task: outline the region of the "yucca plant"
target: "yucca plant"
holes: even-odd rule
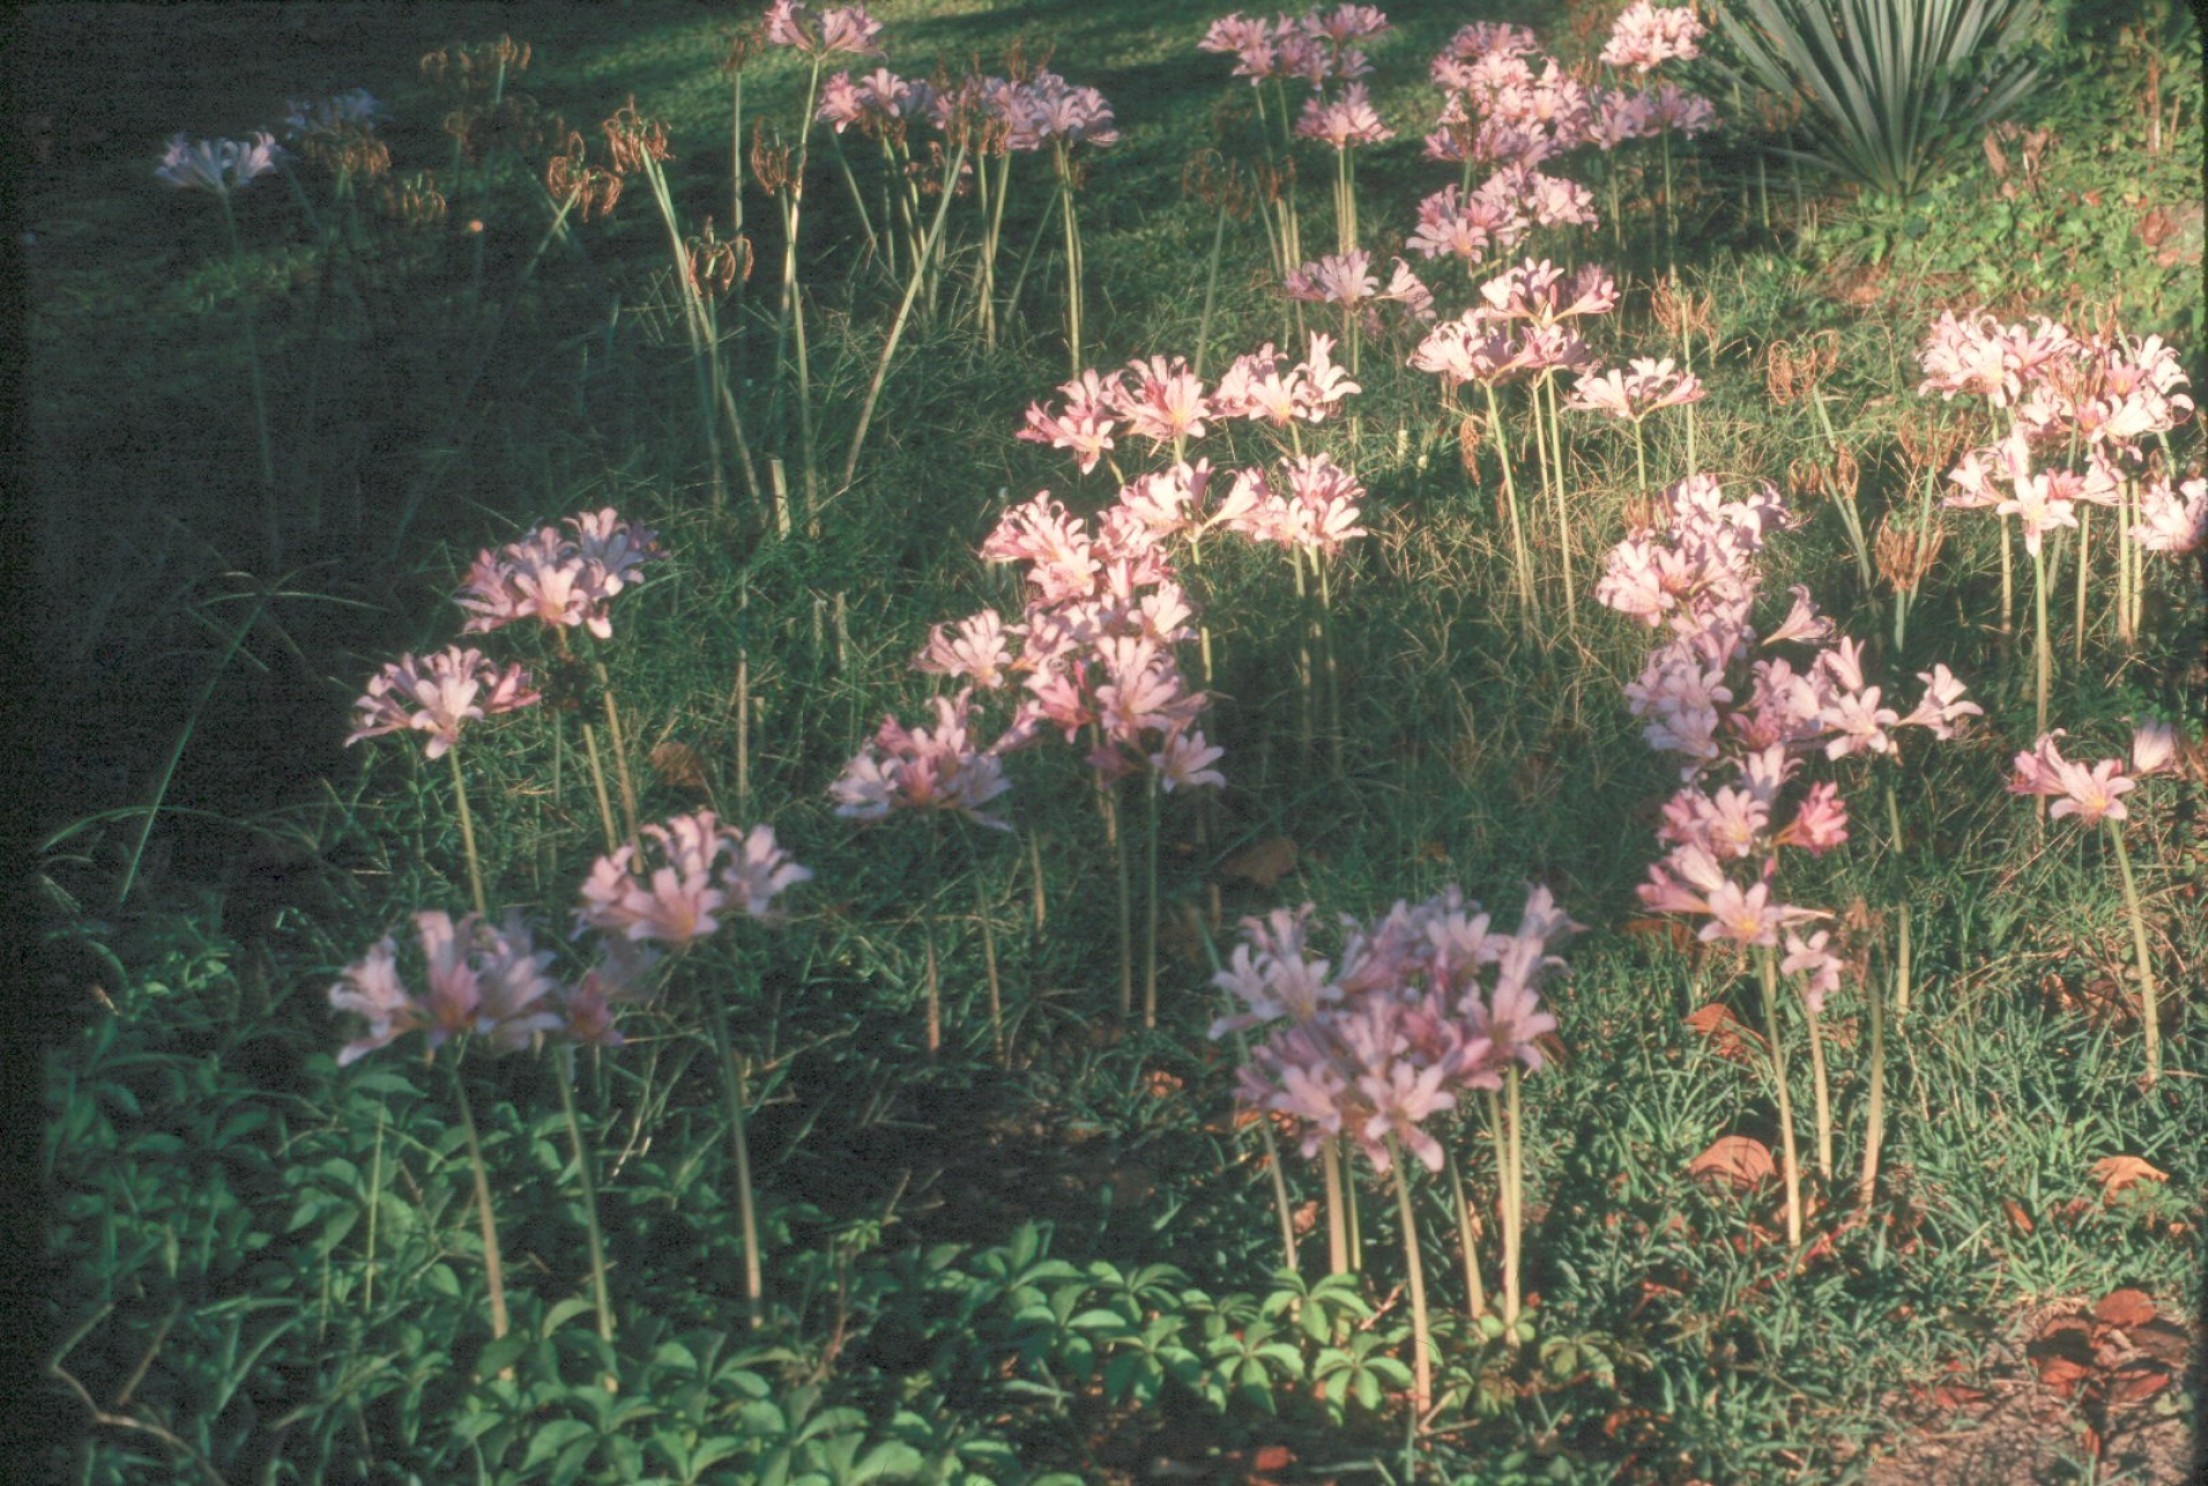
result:
[[[2017,103],[2039,74],[2036,62],[2021,53],[2021,44],[2040,13],[2040,0],[1728,0],[1716,10],[1720,25],[1746,71],[1739,78],[1773,93],[1803,99],[1807,150],[1781,152],[1862,182],[1873,190],[1904,200],[1916,194],[1957,144],[1968,143]]]

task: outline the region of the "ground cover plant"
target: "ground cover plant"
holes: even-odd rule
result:
[[[2199,1397],[2203,700],[2208,491],[2199,442],[2201,60],[2190,18],[2160,6],[2000,11],[1997,44],[1941,41],[1932,105],[1907,71],[1780,97],[1820,6],[1207,8],[774,3],[758,6],[32,10],[15,29],[41,650],[57,715],[36,741],[40,1143],[22,1159],[45,1212],[21,1460],[55,1481],[2181,1480]],[[99,86],[132,54],[210,58],[133,90]]]

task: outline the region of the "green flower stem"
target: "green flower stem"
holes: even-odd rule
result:
[[[1117,1010],[1122,1027],[1131,1019],[1133,1007],[1133,944],[1131,879],[1127,848],[1119,806],[1118,782],[1099,782],[1099,796],[1107,833],[1114,854],[1120,958]]]
[[[233,211],[226,191],[215,192],[223,217],[226,234],[240,281],[241,316],[248,354],[250,389],[254,409],[263,503],[264,537],[269,568],[272,576],[282,563],[282,535],[274,466],[270,414],[261,355],[258,348],[256,300],[250,284],[245,283],[246,263]]]
[[[1557,417],[1553,373],[1545,373],[1534,389],[1534,409],[1537,432],[1541,425],[1544,393],[1548,406],[1549,437],[1547,462],[1552,466],[1552,489],[1558,526],[1560,567],[1562,572],[1567,629],[1576,633],[1576,597],[1573,573],[1569,518],[1566,503],[1561,429]]]
[[[594,1160],[584,1139],[572,1088],[575,1071],[575,1049],[570,1045],[559,1049],[555,1074],[581,1186],[591,1268],[593,1301],[599,1337],[610,1344],[614,1337],[614,1324],[608,1289]]]
[[[481,917],[488,919],[487,903],[471,812],[457,745],[446,750],[452,776],[464,852],[468,869],[474,911]]]
[[[1460,1168],[1452,1149],[1444,1147],[1467,1293],[1467,1316],[1475,1321],[1487,1310],[1487,1299],[1478,1259],[1474,1214],[1468,1199]]]
[[[502,1254],[493,1210],[487,1171],[477,1127],[461,1073],[461,1046],[456,1044],[450,1067],[454,1095],[471,1164],[485,1264],[493,1339],[502,1339],[510,1328],[504,1281]]]
[[[1204,303],[1200,320],[1193,367],[1195,376],[1200,380],[1203,374],[1214,315],[1218,277],[1228,213],[1228,208],[1223,198],[1215,222],[1214,236],[1208,262]]]
[[[855,479],[859,458],[892,360],[910,317],[925,275],[917,272],[911,275],[862,405],[839,485],[839,490],[847,490]],[[957,176],[967,155],[963,144],[955,153],[946,173],[936,213],[921,251],[920,263],[923,268],[939,251]]]
[[[1524,1211],[1523,1111],[1521,1093],[1521,1070],[1514,1061],[1506,1068],[1504,1107],[1508,1125],[1509,1185],[1511,1193],[1507,1239],[1508,1269],[1506,1280],[1509,1296],[1507,1321],[1514,1325],[1521,1312]]]
[[[2034,659],[2035,736],[2044,736],[2048,729],[2048,696],[2051,674],[2051,645],[2048,630],[2048,580],[2044,539],[2031,554],[2035,581],[2035,636]]]
[[[2013,545],[2009,516],[1997,514],[1996,519],[1999,524],[2002,573],[2000,635],[2006,640],[2013,635],[2014,591],[2014,568]]]
[[[1083,325],[1082,301],[1083,273],[1082,250],[1069,151],[1062,140],[1055,143],[1056,166],[1063,185],[1060,195],[1067,273],[1067,346],[1072,378],[1078,380],[1082,368],[1081,353]]]
[[[1782,1146],[1782,1172],[1785,1185],[1788,1241],[1796,1249],[1802,1244],[1803,1222],[1800,1170],[1778,1008],[1777,968],[1774,953],[1768,946],[1758,950],[1766,1028],[1773,1074]]]
[[[759,1248],[757,1219],[745,1119],[747,1099],[745,1068],[734,1052],[725,1007],[720,996],[709,993],[703,998],[707,1005],[726,1110],[729,1116],[731,1147],[736,1171],[738,1207],[744,1262],[744,1288],[748,1326],[756,1331],[762,1323],[763,1277]]]
[[[1865,1141],[1857,1193],[1858,1210],[1866,1216],[1875,1201],[1885,1116],[1884,1042],[1884,990],[1867,978],[1865,992],[1869,1016],[1869,1085]],[[1907,906],[1902,907],[1901,953],[1897,957],[1893,972],[1897,986],[1905,981],[1907,974]]]
[[[2162,1071],[2158,1019],[2158,992],[2153,970],[2145,918],[2121,823],[2114,819],[2105,819],[2120,869],[2142,988],[2142,1015],[2147,1069],[2145,1083],[2151,1088],[2158,1080]]]
[[[628,751],[610,678],[603,660],[593,659],[593,668],[600,687],[608,731],[608,745],[613,753],[629,845],[639,845],[639,815],[637,795],[628,759]]]
[[[2090,505],[2081,503],[2077,511],[2078,527],[2074,594],[2075,602],[2073,648],[2073,666],[2082,665],[2087,623],[2086,603],[2088,586],[2090,545]]]
[[[586,721],[581,724],[591,776],[607,854],[612,854],[621,843],[615,823],[595,728]]]
[[[1834,1135],[1826,1060],[1824,1054],[1819,1017],[1804,994],[1802,1002],[1807,1027],[1812,1066],[1815,1107],[1818,1169],[1821,1179],[1829,1186],[1832,1180],[1834,1156]]]
[[[1159,884],[1159,772],[1153,767],[1146,775],[1146,896],[1145,911],[1143,1025],[1147,1030],[1157,1026],[1158,948],[1160,917]]]
[[[1394,1170],[1399,1220],[1402,1228],[1413,1321],[1414,1376],[1412,1399],[1414,1431],[1430,1407],[1432,1390],[1429,1325],[1420,1245],[1409,1187],[1409,1180],[1400,1148],[1392,1135],[1386,1141]]]
[[[1339,1140],[1330,1136],[1319,1148],[1326,1205],[1329,1266],[1329,1275],[1340,1275],[1350,1271],[1346,1197],[1341,1167],[1342,1157]]]
[[[1514,1215],[1514,1200],[1509,1143],[1501,1100],[1494,1089],[1484,1090],[1488,1116],[1488,1128],[1497,1170],[1497,1210],[1502,1229],[1504,1298],[1503,1315],[1506,1326],[1515,1323],[1520,1306],[1519,1275],[1516,1247],[1518,1230]]]
[[[1521,596],[1529,621],[1538,622],[1539,614],[1537,592],[1532,573],[1531,557],[1524,530],[1514,476],[1510,445],[1501,419],[1493,384],[1482,381],[1488,413],[1488,427],[1496,445],[1509,512],[1514,561]]]

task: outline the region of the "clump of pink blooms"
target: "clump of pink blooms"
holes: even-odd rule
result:
[[[547,973],[555,954],[535,949],[531,930],[516,912],[496,928],[472,913],[455,923],[446,912],[431,910],[413,916],[424,965],[427,993],[415,994],[399,974],[397,941],[388,935],[347,968],[327,992],[333,1011],[360,1016],[367,1024],[364,1035],[344,1045],[337,1057],[342,1067],[419,1029],[433,1050],[459,1037],[482,1036],[499,1052],[529,1047],[539,1035],[558,1034],[587,1045],[618,1045],[609,1003],[630,997],[650,963],[633,955],[612,955],[575,986],[565,985]]]
[[[161,165],[154,172],[157,178],[177,189],[204,189],[224,198],[254,180],[277,169],[286,154],[269,132],[258,132],[244,142],[227,139],[191,141],[181,131],[170,139]]]
[[[1918,356],[1924,375],[1918,392],[1979,398],[2008,415],[2009,433],[1997,443],[1968,451],[1947,478],[1956,488],[1944,502],[1956,508],[1987,508],[2019,518],[2028,550],[2037,554],[2045,531],[2077,525],[2075,504],[2125,505],[2133,538],[2147,550],[2184,552],[2197,547],[2207,510],[2196,479],[2172,490],[2170,471],[2150,471],[2143,440],[2171,432],[2194,411],[2181,363],[2174,350],[2154,335],[2135,343],[2120,334],[2080,338],[2052,319],[2005,325],[1985,313],[1959,317],[1947,311],[1930,329]],[[2071,467],[2071,449],[2084,453],[2084,468]]]
[[[1701,401],[1707,392],[1694,374],[1680,371],[1671,359],[1634,358],[1628,370],[1613,369],[1589,371],[1578,378],[1563,405],[1568,410],[1600,412],[1612,418],[1637,424],[1657,410]]]
[[[1611,312],[1619,301],[1615,280],[1597,265],[1584,265],[1568,278],[1550,262],[1529,259],[1482,285],[1479,302],[1459,318],[1436,325],[1409,359],[1411,367],[1438,375],[1452,388],[1472,380],[1493,386],[1521,377],[1592,368],[1594,357],[1570,321]]]
[[[627,521],[609,507],[567,518],[558,526],[544,526],[524,539],[478,554],[454,600],[468,615],[462,633],[486,633],[531,618],[555,630],[583,627],[601,641],[612,637],[607,603],[635,581],[645,562],[661,554],[654,531]]]
[[[1611,551],[1598,600],[1651,626],[1672,631],[1625,693],[1653,749],[1682,755],[1684,785],[1665,806],[1659,837],[1670,849],[1638,892],[1650,911],[1702,916],[1702,940],[1776,949],[1785,935],[1785,974],[1807,976],[1805,995],[1815,1013],[1843,966],[1823,933],[1802,938],[1797,926],[1828,915],[1783,903],[1774,889],[1782,849],[1795,846],[1817,856],[1847,840],[1848,812],[1831,780],[1792,789],[1806,755],[1893,754],[1897,730],[1916,726],[1943,740],[1979,708],[1943,664],[1919,676],[1926,689],[1914,709],[1902,715],[1863,674],[1860,647],[1819,616],[1805,586],[1793,589],[1791,609],[1777,627],[1761,635],[1749,619],[1759,591],[1758,555],[1770,536],[1791,524],[1790,512],[1769,484],[1744,500],[1725,500],[1716,478],[1699,474],[1666,492],[1666,526],[1638,529]],[[1804,666],[1759,652],[1784,642],[1825,643]]]
[[[1540,1004],[1539,987],[1563,964],[1552,945],[1579,928],[1558,910],[1546,887],[1533,887],[1516,931],[1493,930],[1490,916],[1453,886],[1420,904],[1399,903],[1370,926],[1345,916],[1340,967],[1315,953],[1307,939],[1313,904],[1243,921],[1244,940],[1215,982],[1245,1008],[1214,1023],[1211,1037],[1271,1025],[1239,1072],[1239,1098],[1249,1107],[1288,1115],[1298,1122],[1306,1157],[1336,1136],[1351,1139],[1381,1173],[1394,1169],[1390,1143],[1399,1144],[1432,1172],[1443,1166],[1443,1150],[1430,1125],[1467,1091],[1500,1089],[1512,1063],[1537,1072],[1545,1061],[1537,1041],[1558,1025]]]
[[[1377,335],[1382,327],[1379,312],[1381,303],[1395,303],[1412,321],[1429,322],[1435,318],[1432,293],[1400,257],[1393,260],[1393,271],[1385,289],[1371,271],[1372,254],[1360,248],[1302,265],[1288,274],[1282,286],[1289,300],[1337,305],[1347,320],[1353,317],[1364,333]]]
[[[1299,18],[1281,17],[1272,22],[1235,13],[1215,21],[1198,44],[1200,51],[1237,56],[1232,75],[1249,78],[1253,86],[1272,80],[1299,79],[1318,88],[1331,81],[1353,79],[1369,74],[1371,65],[1357,43],[1385,33],[1391,26],[1378,7],[1343,3],[1329,12],[1318,8]]]
[[[1210,394],[1181,357],[1132,360],[1124,371],[1101,374],[1091,369],[1058,389],[1061,401],[1055,411],[1038,401],[1027,409],[1017,438],[1070,451],[1086,475],[1111,454],[1122,431],[1145,438],[1154,449],[1180,448],[1186,441],[1200,439],[1221,419],[1243,419],[1283,428],[1292,422],[1318,423],[1335,411],[1343,398],[1361,390],[1333,360],[1334,338],[1314,333],[1305,359],[1292,365],[1270,345],[1235,362]]]
[[[1691,60],[1699,56],[1698,42],[1708,31],[1691,6],[1658,9],[1645,0],[1637,0],[1617,17],[1610,37],[1598,59],[1605,65],[1645,74],[1669,60]]]
[[[384,666],[367,684],[365,692],[355,703],[355,728],[345,741],[346,747],[369,737],[400,731],[427,732],[426,757],[435,760],[456,744],[464,724],[530,706],[541,700],[528,671],[517,664],[499,668],[475,649],[453,646],[419,661],[410,653]]]
[[[748,832],[720,823],[712,811],[697,811],[642,828],[650,850],[627,844],[598,859],[581,887],[578,929],[593,929],[632,942],[654,942],[679,951],[714,935],[722,925],[720,915],[731,908],[757,920],[772,921],[778,896],[814,876],[778,845],[772,826],[754,825]]]
[[[2051,798],[2055,801],[2048,813],[2055,818],[2074,815],[2086,827],[2128,818],[2123,796],[2135,788],[2138,779],[2175,770],[2178,744],[2173,725],[2152,721],[2136,728],[2128,761],[2108,758],[2089,765],[2062,757],[2057,742],[2067,734],[2059,728],[2039,738],[2032,749],[2015,755],[2009,793]]]
[[[937,726],[906,728],[893,717],[885,719],[872,742],[849,762],[830,790],[840,817],[877,822],[897,811],[948,810],[987,826],[1009,830],[1008,823],[985,808],[1011,787],[995,751],[976,746],[971,734],[973,687],[966,687],[954,698],[934,698]],[[1002,678],[1009,656],[973,648],[959,650],[954,645],[942,668],[973,662],[985,673]],[[1001,648],[1003,630],[993,610],[967,623],[981,628],[997,620],[993,635]]]
[[[816,59],[839,53],[867,56],[880,55],[882,48],[875,42],[883,23],[872,18],[864,4],[818,7],[795,0],[773,0],[764,17],[764,38],[769,45],[787,47]]]
[[[1360,82],[1347,85],[1339,96],[1331,99],[1315,92],[1306,102],[1294,127],[1294,136],[1323,143],[1339,151],[1362,145],[1380,143],[1395,137],[1395,131],[1384,123],[1372,105],[1366,85]]]

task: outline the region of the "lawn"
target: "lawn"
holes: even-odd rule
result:
[[[8,32],[24,333],[25,645],[41,681],[8,833],[32,866],[11,1088],[44,1128],[5,1175],[33,1222],[16,1310],[31,1319],[12,1454],[38,1480],[109,1482],[2179,1481],[2199,1446],[2205,926],[2208,489],[2201,476],[2203,78],[2197,25],[2165,0],[2018,6],[2005,39],[1873,93],[1940,107],[1913,128],[1756,65],[1790,5],[1345,5],[1253,24],[1213,3],[28,6]]]

